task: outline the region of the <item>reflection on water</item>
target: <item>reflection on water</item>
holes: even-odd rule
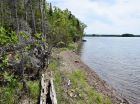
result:
[[[95,71],[98,73],[101,78],[105,80],[115,88],[133,104],[140,104],[140,38],[136,37],[91,37],[85,37],[84,39],[88,41],[86,43],[85,41],[81,50],[81,57],[84,62]]]

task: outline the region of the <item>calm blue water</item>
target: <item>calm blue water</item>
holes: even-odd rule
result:
[[[84,39],[88,41],[86,43],[85,41],[81,50],[81,56],[82,60],[98,74],[102,79],[106,81],[110,84],[121,94],[133,104],[140,104],[140,38],[136,37],[85,37]]]

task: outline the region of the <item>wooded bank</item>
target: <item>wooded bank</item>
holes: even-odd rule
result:
[[[57,7],[53,6],[45,0],[33,0],[35,1],[29,0],[0,0],[0,84],[0,103],[5,104],[11,103],[9,104],[20,102],[23,98],[38,99],[35,97],[39,96],[39,91],[34,89],[39,89],[38,81],[41,80],[41,73],[47,69],[51,55],[53,47],[66,47],[74,42],[78,41],[82,38],[86,25],[73,15],[68,9],[62,10]],[[10,100],[6,100],[7,97]]]

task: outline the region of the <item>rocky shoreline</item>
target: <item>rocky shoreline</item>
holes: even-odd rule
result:
[[[79,69],[85,72],[89,85],[93,86],[98,92],[103,94],[105,96],[109,97],[112,101],[113,104],[130,104],[126,99],[119,95],[115,89],[108,84],[97,75],[96,72],[95,72],[85,64],[81,61],[80,56],[75,53],[76,52],[71,51],[67,50],[69,51],[63,51],[59,53],[58,57],[63,60],[61,60],[61,63],[63,63],[63,67],[62,65],[61,70],[66,70],[70,72],[75,71],[77,69]]]

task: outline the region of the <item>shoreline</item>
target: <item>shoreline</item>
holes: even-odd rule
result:
[[[61,70],[66,70],[70,72],[72,72],[76,70],[74,69],[79,69],[85,72],[87,79],[89,85],[94,87],[96,90],[97,91],[100,93],[101,93],[105,96],[109,97],[111,100],[113,104],[130,104],[127,100],[120,95],[119,94],[116,90],[105,81],[98,76],[100,75],[96,75],[98,74],[90,68],[81,60],[79,55],[72,51],[68,51],[70,50],[66,51],[63,51],[59,53],[59,57],[63,60],[61,62],[63,63],[63,67],[61,67]]]

